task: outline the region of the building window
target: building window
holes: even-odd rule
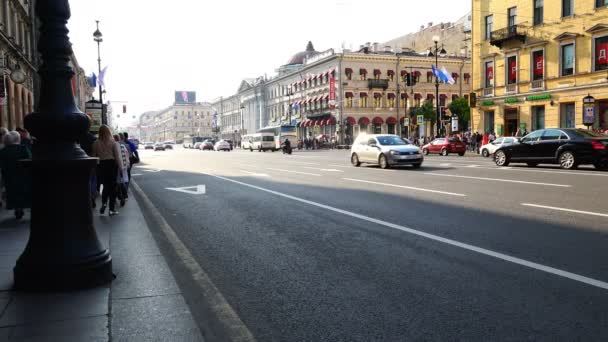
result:
[[[427,71],[427,81],[428,83],[432,83],[433,81],[433,72],[429,71],[428,73]]]
[[[533,106],[532,109],[532,130],[537,130],[546,128],[545,127],[545,107],[543,106]]]
[[[568,103],[564,104],[561,104],[560,107],[560,127],[563,128],[575,128],[575,104],[573,103]]]
[[[532,63],[533,67],[532,74],[533,72],[532,79],[535,81],[544,79],[544,50],[538,50],[532,52]]]
[[[596,8],[599,7],[604,7],[608,5],[608,0],[596,0]]]
[[[374,96],[374,108],[378,108],[382,107],[382,95],[379,93],[375,93]]]
[[[485,17],[485,38],[486,40],[490,40],[492,36],[493,26],[493,15],[489,15]]]
[[[568,17],[573,15],[574,3],[573,5],[574,0],[562,0],[562,17]]]
[[[367,80],[367,71],[364,69],[360,69],[360,80],[364,81]]]
[[[595,64],[594,69],[595,71],[604,70],[608,69],[608,36],[603,36],[605,37],[594,38],[595,50]]]
[[[494,62],[492,61],[487,61],[489,62],[485,62],[485,88],[492,88],[494,85]]]
[[[484,113],[484,131],[485,133],[489,133],[494,132],[495,124],[495,115],[494,111],[487,111],[485,112]]]
[[[366,108],[367,106],[367,94],[362,93],[360,96],[360,108]]]
[[[509,29],[517,24],[517,7],[513,7],[508,9],[508,23]]]
[[[440,107],[445,107],[446,105],[446,103],[447,95],[443,94],[440,94],[439,99],[439,103]]]
[[[391,108],[395,108],[395,95],[393,94],[388,94],[387,99],[387,107]]]
[[[352,70],[350,69],[346,69],[345,71],[346,79],[348,80],[352,80]]]
[[[517,82],[517,57],[515,56],[511,56],[507,57],[507,70],[506,76],[507,80],[507,84],[516,84]]]
[[[543,23],[543,1],[545,0],[534,0],[534,25],[539,25]]]
[[[561,63],[561,76],[566,76],[574,74],[575,54],[574,43],[568,43],[570,44],[561,45],[560,49],[561,49],[560,57]]]

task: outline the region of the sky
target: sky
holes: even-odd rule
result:
[[[307,42],[312,41],[317,52],[333,48],[355,48],[366,42],[384,42],[417,30],[428,23],[453,22],[471,11],[471,0],[414,1],[396,0],[312,0],[292,2],[281,0],[204,0],[149,1],[145,0],[71,0],[70,38],[76,57],[86,73],[97,72],[97,43],[92,40],[96,20],[100,20],[100,30],[104,36],[101,46],[102,68],[108,66],[106,77],[106,98],[112,102],[115,111],[122,111],[122,103],[127,105],[127,115],[121,115],[119,125],[126,126],[145,111],[161,109],[173,104],[175,90],[197,91],[197,101],[209,101],[234,94],[243,78],[271,75],[294,54],[305,49]]]

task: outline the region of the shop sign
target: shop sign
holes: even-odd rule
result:
[[[590,96],[583,98],[583,124],[587,126],[592,126],[595,122],[595,101],[594,97]]]
[[[451,120],[452,127],[452,131],[454,132],[459,131],[458,120],[458,116],[454,116],[456,115],[452,116],[452,122]]]
[[[330,80],[330,87],[329,92],[330,90],[329,99],[330,108],[335,108],[336,98],[336,81],[334,77],[331,77]]]
[[[417,123],[418,125],[422,125],[424,122],[424,116],[422,115],[417,115]]]
[[[519,99],[517,98],[508,98],[503,102],[508,103],[515,103],[519,102]]]
[[[410,124],[410,119],[406,117],[403,122],[404,126],[409,126]]]
[[[491,106],[495,104],[495,102],[490,100],[486,101],[482,101],[481,104],[483,106]]]
[[[533,101],[544,100],[551,99],[551,95],[549,94],[544,94],[540,95],[537,95],[529,96],[525,99],[528,101]]]

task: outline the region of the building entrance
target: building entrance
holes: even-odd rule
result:
[[[519,124],[518,115],[518,110],[516,109],[505,109],[504,117],[505,125],[504,124],[505,128],[504,136],[515,136],[516,133],[518,129]]]

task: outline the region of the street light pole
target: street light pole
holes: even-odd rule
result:
[[[442,132],[441,125],[441,115],[439,93],[439,78],[435,74],[435,89],[436,111],[436,137],[440,137]],[[434,51],[430,51],[429,56],[434,52],[435,60],[436,61],[435,65],[436,71],[439,68],[438,63],[438,58],[440,54],[442,58],[448,54],[443,47],[443,45],[440,51],[438,46],[439,40],[439,36],[433,36],[433,40],[435,45],[434,47]]]
[[[90,191],[90,174],[98,163],[98,158],[89,158],[77,143],[89,131],[90,123],[89,118],[76,107],[71,89],[71,82],[74,72],[68,63],[73,52],[68,37],[67,21],[71,15],[68,0],[36,1],[35,11],[41,23],[38,47],[42,62],[38,70],[40,77],[40,98],[36,112],[25,116],[25,126],[37,139],[32,149],[32,160],[24,162],[30,173],[32,196],[30,235],[27,245],[14,267],[14,287],[19,290],[38,291],[69,290],[96,286],[113,281],[112,261],[109,251],[99,241],[93,222]],[[57,194],[70,194],[65,196],[57,196]]]
[[[101,76],[101,67],[100,48],[100,44],[103,40],[102,38],[102,34],[99,29],[99,22],[100,21],[96,20],[96,31],[93,33],[94,39],[97,43],[98,47],[98,78]],[[102,118],[102,124],[107,125],[107,119],[103,104],[103,91],[102,86],[98,79],[99,87],[99,100],[101,104]]]

